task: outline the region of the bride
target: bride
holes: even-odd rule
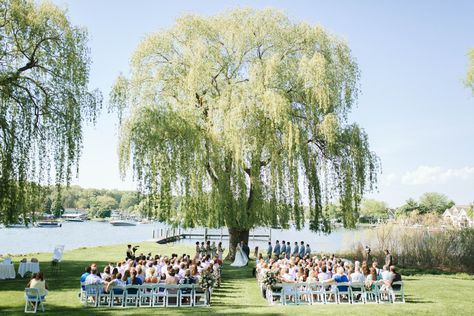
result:
[[[240,267],[244,266],[247,264],[248,260],[248,258],[242,249],[242,244],[240,243],[238,243],[236,247],[235,255],[235,259],[231,266]]]

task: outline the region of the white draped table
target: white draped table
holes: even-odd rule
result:
[[[36,273],[40,271],[39,264],[39,262],[21,262],[18,269],[18,274],[22,277],[24,276],[26,272],[29,272]]]
[[[14,265],[12,264],[0,264],[0,279],[14,279],[16,274],[15,273]]]

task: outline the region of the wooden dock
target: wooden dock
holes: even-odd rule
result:
[[[208,229],[204,229],[204,233],[190,232],[182,232],[181,229],[165,229],[167,230],[160,229],[158,236],[155,236],[155,231],[153,231],[153,240],[159,244],[165,244],[178,241],[182,239],[198,239],[202,241],[209,240],[219,240],[228,239],[229,235],[223,233],[222,228],[220,233],[208,233]],[[271,228],[268,234],[249,234],[249,240],[266,241],[271,241]]]

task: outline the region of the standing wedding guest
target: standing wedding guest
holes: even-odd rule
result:
[[[216,256],[216,252],[217,250],[216,245],[214,240],[211,245],[211,257],[212,257]]]
[[[272,255],[273,249],[271,242],[271,241],[268,242],[267,255],[268,259],[271,259]]]
[[[276,257],[279,258],[280,252],[281,251],[280,244],[278,240],[276,240],[276,242],[273,252]]]
[[[387,248],[385,251],[386,258],[385,256],[385,266],[389,267],[393,265],[393,258],[391,254]]]
[[[196,242],[195,252],[196,250],[195,259],[199,258],[201,250],[199,241]]]
[[[298,243],[295,240],[293,249],[292,254],[292,256],[296,257],[298,255],[299,251]]]
[[[305,248],[304,241],[301,241],[300,244],[299,250],[299,254],[298,254],[300,258],[303,258],[305,253]]]
[[[290,260],[289,259],[291,258],[291,246],[289,241],[288,240],[286,247],[286,259]]]
[[[222,242],[219,242],[217,248],[218,257],[221,262],[223,260],[223,256],[224,248],[222,246]]]
[[[286,248],[286,243],[283,239],[281,245],[281,247],[280,252],[281,250],[281,254],[285,253],[285,255],[287,251]]]
[[[309,244],[306,244],[305,255],[310,256],[311,254],[311,249]]]

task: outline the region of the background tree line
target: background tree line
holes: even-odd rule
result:
[[[391,218],[397,218],[408,217],[414,215],[432,215],[439,217],[447,209],[453,206],[455,203],[444,194],[433,192],[426,192],[420,196],[418,200],[411,198],[407,199],[404,204],[396,208],[390,208],[386,202],[373,199],[366,199],[362,200],[360,210],[356,216],[359,223],[371,223],[385,221]],[[342,214],[341,207],[336,204],[329,204],[327,207],[327,213],[332,222],[342,222]]]

